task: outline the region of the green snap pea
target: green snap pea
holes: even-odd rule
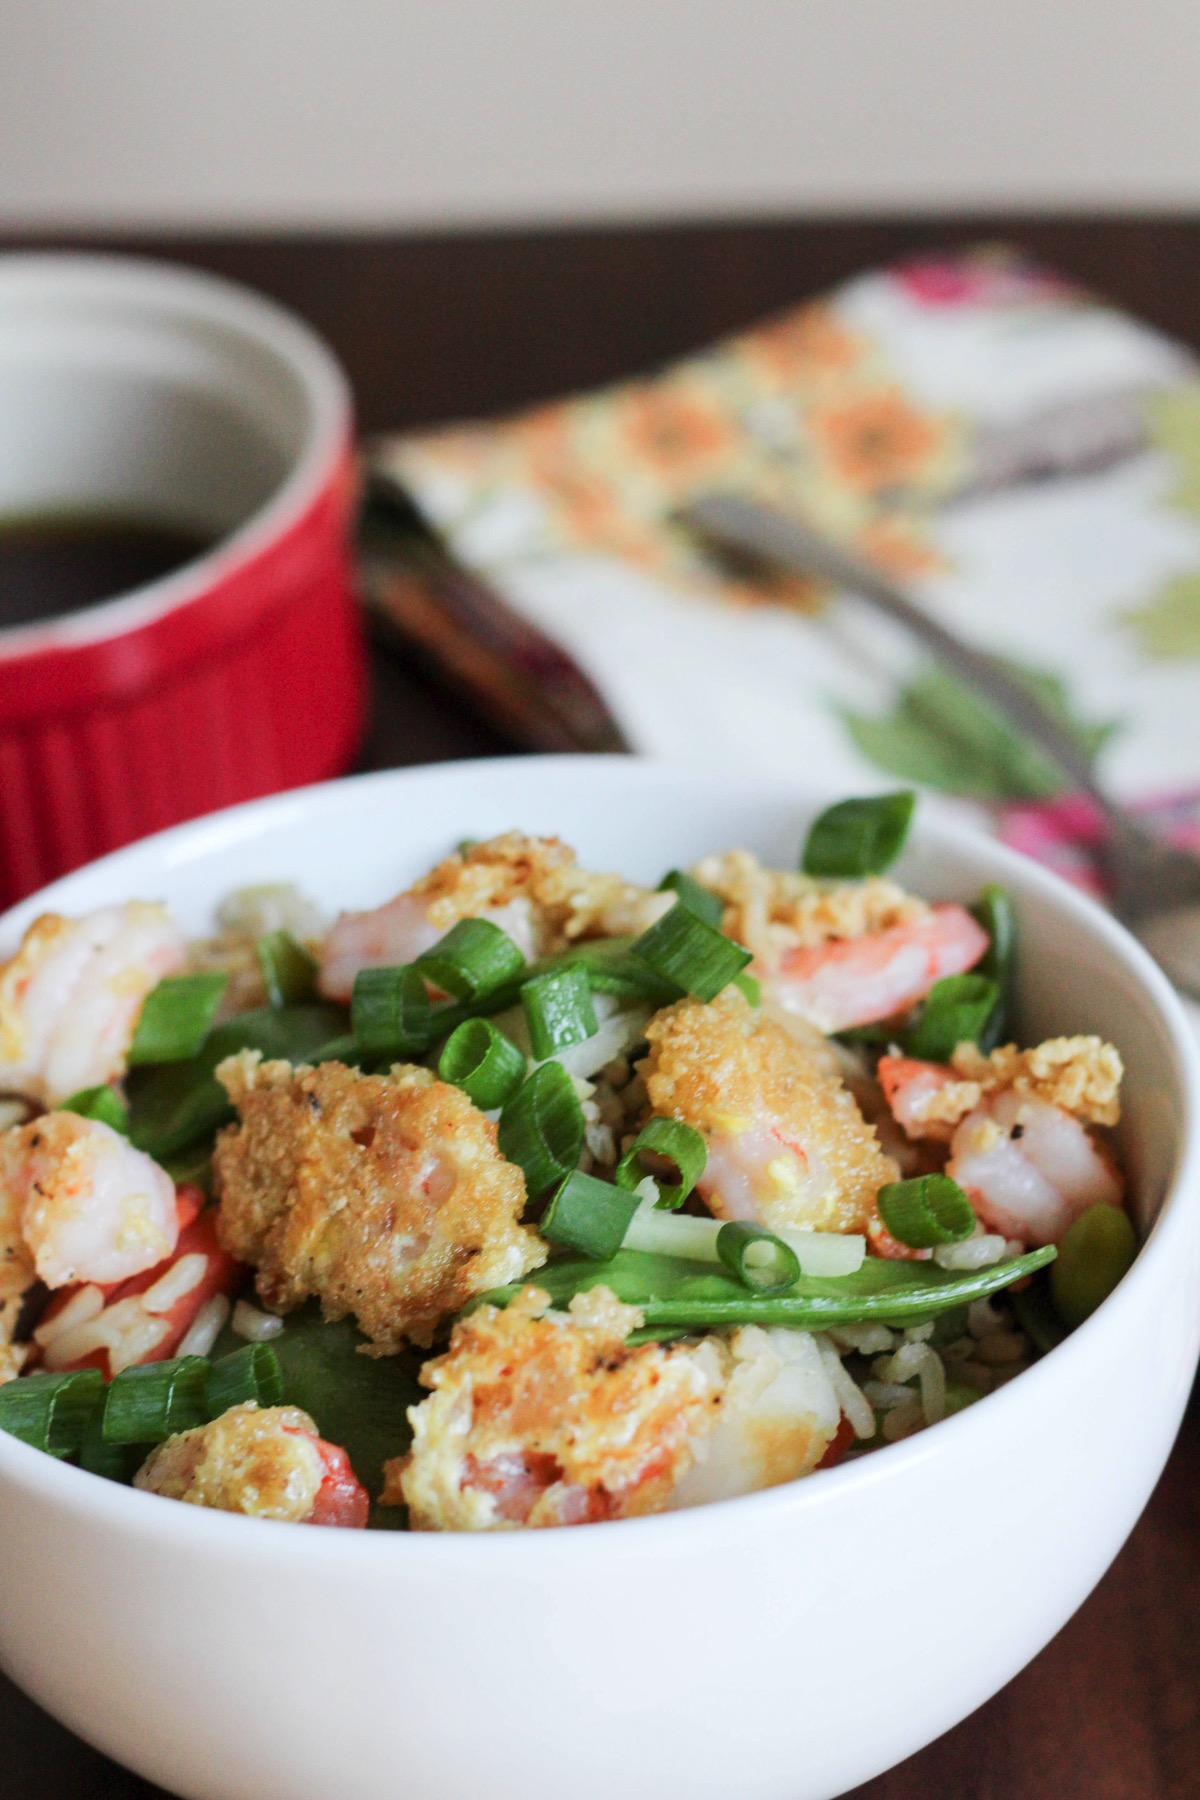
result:
[[[1049,1271],[1051,1296],[1056,1310],[1068,1325],[1076,1327],[1091,1315],[1115,1288],[1133,1262],[1138,1247],[1130,1217],[1119,1207],[1099,1201],[1075,1220],[1063,1237],[1058,1254]]]

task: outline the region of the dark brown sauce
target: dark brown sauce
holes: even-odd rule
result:
[[[210,548],[212,540],[178,527],[118,516],[55,516],[0,520],[0,627],[37,622],[93,605],[164,577]]]

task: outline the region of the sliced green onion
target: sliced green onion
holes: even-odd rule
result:
[[[719,928],[723,916],[724,904],[720,897],[681,870],[672,869],[658,885],[658,892],[673,891],[680,903],[705,922]]]
[[[58,1104],[57,1110],[68,1111],[105,1124],[123,1135],[128,1136],[130,1127],[129,1112],[123,1100],[111,1086],[106,1084],[78,1091]]]
[[[206,1403],[206,1387],[209,1365],[205,1357],[191,1356],[136,1365],[120,1371],[108,1385],[102,1426],[104,1440],[110,1444],[158,1444],[171,1435],[205,1424],[210,1417]]]
[[[677,1179],[674,1183],[658,1182],[659,1196],[657,1205],[664,1210],[676,1210],[694,1189],[706,1166],[707,1156],[705,1141],[700,1132],[683,1122],[663,1117],[652,1117],[643,1128],[618,1163],[614,1178],[618,1185],[629,1190],[635,1190],[650,1171],[642,1165],[644,1152],[675,1164]]]
[[[489,1019],[473,1018],[460,1023],[448,1038],[438,1061],[438,1074],[443,1080],[461,1088],[480,1110],[490,1110],[504,1105],[524,1079],[527,1065],[525,1055]]]
[[[532,978],[521,985],[520,994],[526,1017],[533,1056],[539,1062],[596,1035],[598,1024],[587,975],[582,966],[577,964]]]
[[[942,1174],[928,1174],[882,1186],[877,1197],[878,1210],[889,1233],[900,1243],[912,1248],[924,1249],[962,1241],[971,1236],[975,1226],[975,1213],[965,1192],[954,1180]]]
[[[526,958],[507,933],[490,921],[479,918],[465,918],[458,921],[441,940],[417,959],[416,965],[433,985],[460,999],[475,999],[491,993],[516,977],[525,966]]]
[[[78,1452],[79,1467],[103,1478],[120,1482],[127,1481],[131,1472],[129,1446],[108,1442],[103,1435],[104,1403],[101,1395],[92,1409],[84,1428]]]
[[[634,939],[629,935],[581,942],[530,965],[524,972],[525,979],[577,964],[586,970],[591,991],[629,1000],[641,1000],[661,1005],[679,997],[678,986],[658,976],[633,951]],[[509,996],[492,996],[509,1005]],[[511,1001],[518,999],[518,989],[513,987]],[[488,1007],[489,1011],[500,1009],[497,1005]]]
[[[79,1452],[92,1416],[103,1401],[104,1383],[100,1370],[90,1368],[62,1373],[41,1372],[17,1378],[0,1387],[0,1428],[35,1448],[61,1459]]]
[[[799,1261],[791,1247],[773,1233],[755,1225],[739,1221],[722,1224],[717,1239],[717,1250],[722,1263],[747,1287],[757,1294],[770,1296],[785,1293],[794,1286],[801,1273]]]
[[[571,1078],[560,1064],[549,1060],[537,1067],[504,1107],[498,1126],[498,1142],[501,1154],[524,1171],[529,1198],[535,1198],[576,1168],[584,1142],[584,1116]]]
[[[289,932],[279,929],[264,935],[257,940],[255,952],[265,983],[270,1004],[277,1008],[310,1002],[316,997],[317,963]]]
[[[573,1170],[557,1187],[538,1227],[541,1236],[549,1242],[599,1260],[608,1260],[620,1249],[631,1220],[640,1205],[638,1197],[582,1172]]]
[[[655,974],[674,985],[676,990],[704,1001],[714,999],[751,961],[751,953],[681,905],[673,907],[633,943],[633,950]]]
[[[355,979],[351,1004],[351,1028],[359,1051],[369,1059],[422,1056],[434,1039],[434,1014],[422,972],[413,965],[361,969]]]
[[[253,1401],[264,1407],[279,1405],[283,1399],[283,1378],[278,1356],[270,1343],[256,1342],[235,1351],[208,1365],[205,1399],[208,1417],[215,1419],[233,1406]]]
[[[990,938],[989,946],[974,972],[995,981],[998,992],[995,1007],[976,1037],[979,1048],[986,1053],[1008,1038],[1011,1027],[1011,1014],[1016,958],[1016,921],[1014,903],[1006,890],[997,884],[988,884],[971,912]]]
[[[915,791],[903,790],[892,793],[845,800],[825,810],[812,825],[803,851],[802,872],[815,877],[856,879],[883,873],[899,855],[907,836],[916,801]]]
[[[127,1060],[130,1066],[182,1061],[198,1054],[210,1030],[228,980],[226,974],[213,972],[163,978],[149,993],[143,1005]]]
[[[912,1056],[930,1061],[947,1062],[958,1044],[964,1042],[976,1043],[997,1004],[999,992],[996,982],[986,975],[969,973],[946,977],[936,982],[927,996],[913,1025],[902,1034],[903,1048]]]
[[[741,972],[733,977],[733,985],[740,991],[751,1006],[756,1009],[761,1006],[761,984],[756,978],[745,972]]]

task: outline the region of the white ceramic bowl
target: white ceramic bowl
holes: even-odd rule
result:
[[[969,898],[993,878],[1014,891],[1020,916],[1020,1003],[1027,1032],[1096,1031],[1118,1043],[1128,1063],[1125,1140],[1143,1216],[1157,1220],[1131,1273],[1095,1316],[1054,1353],[999,1393],[921,1436],[794,1485],[682,1514],[550,1532],[471,1537],[361,1534],[263,1524],[193,1509],[103,1482],[0,1435],[0,1661],[34,1697],[90,1742],[177,1793],[203,1800],[574,1800],[826,1800],[911,1753],[978,1706],[1050,1639],[1102,1575],[1149,1497],[1179,1424],[1200,1345],[1200,1175],[1196,1137],[1197,1061],[1180,1009],[1156,968],[1125,931],[1052,876],[984,839],[920,822],[899,873],[931,897]],[[563,834],[589,863],[649,880],[708,851],[741,843],[786,866],[824,795],[631,761],[578,758],[467,764],[375,776],[263,801],[173,830],[66,878],[0,924],[7,941],[44,905],[73,912],[133,894],[165,897],[194,928],[232,885],[293,877],[331,908],[383,900],[459,840],[515,826]]]

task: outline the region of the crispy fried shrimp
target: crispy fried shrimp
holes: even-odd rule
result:
[[[321,954],[320,987],[328,997],[348,999],[361,968],[413,961],[463,917],[484,917],[507,931],[528,959],[549,953],[579,938],[640,932],[670,906],[673,897],[648,891],[616,875],[594,873],[578,868],[573,851],[556,838],[540,839],[509,832],[446,858],[411,888],[374,911],[341,915],[329,933]]]
[[[483,1305],[455,1326],[448,1353],[424,1366],[420,1379],[434,1392],[410,1412],[414,1435],[410,1453],[385,1465],[384,1504],[408,1504],[412,1526],[427,1530],[478,1530],[575,1524],[660,1511],[718,1416],[723,1377],[719,1355],[706,1346],[627,1346],[625,1338],[641,1317],[601,1287],[575,1298],[569,1315],[550,1311],[546,1294],[527,1287],[506,1310]]]
[[[50,913],[40,917],[27,929],[18,952],[0,968],[0,1088],[19,1090],[50,1107],[80,1089],[106,1082],[124,1072],[125,1059],[144,999],[161,978],[183,967],[187,943],[164,906],[135,900],[74,920]]]
[[[342,1449],[323,1442],[310,1415],[291,1405],[261,1409],[252,1401],[233,1407],[207,1425],[172,1436],[154,1450],[134,1477],[134,1487],[193,1505],[279,1521],[350,1526],[366,1525],[368,1496],[355,1479]]]
[[[726,905],[721,928],[751,950],[764,970],[773,970],[787,949],[815,947],[834,939],[849,939],[918,921],[930,911],[927,903],[884,876],[849,882],[826,881],[796,872],[765,869],[750,852],[737,850],[703,859],[691,872],[695,879],[720,897]]]
[[[984,1055],[975,1044],[958,1044],[948,1066],[897,1056],[881,1058],[878,1074],[894,1116],[911,1138],[949,1142],[957,1125],[984,1101],[1010,1089],[1023,1099],[1044,1101],[1088,1125],[1114,1126],[1120,1118],[1119,1090],[1124,1068],[1116,1048],[1093,1035],[1051,1039],[1024,1051],[1011,1044]]]
[[[522,1174],[498,1154],[495,1128],[461,1092],[420,1067],[396,1067],[390,1074],[365,1076],[338,1063],[298,1068],[246,1051],[220,1064],[217,1071],[241,1118],[219,1136],[214,1159],[223,1247],[257,1267],[258,1294],[275,1310],[288,1310],[315,1294],[329,1320],[351,1314],[382,1351],[395,1351],[405,1338],[427,1345],[439,1320],[488,1288],[518,1279],[545,1259],[546,1248],[534,1232],[516,1224],[526,1199]]]
[[[698,1187],[717,1217],[758,1221],[773,1226],[859,1232],[873,1218],[878,1187],[896,1178],[896,1167],[882,1152],[872,1127],[866,1124],[850,1091],[832,1070],[827,1046],[795,1019],[787,1027],[757,1014],[732,990],[710,1005],[688,999],[664,1009],[647,1026],[650,1054],[641,1066],[653,1112],[690,1123],[704,1135],[709,1159]]]

